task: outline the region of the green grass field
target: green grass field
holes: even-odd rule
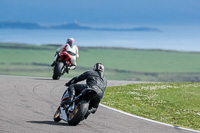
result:
[[[105,73],[108,79],[127,80],[149,81],[176,82],[196,82],[200,81],[200,61],[197,60],[200,58],[200,53],[179,52],[173,51],[151,50],[128,49],[114,48],[105,48],[79,47],[80,57],[77,62],[77,68],[75,71],[71,71],[69,75],[64,76],[71,77],[75,75],[79,74],[86,70],[92,69],[93,64],[97,62],[103,63],[106,68]],[[0,46],[0,74],[6,74],[38,76],[52,76],[52,71],[50,65],[54,58],[55,51],[58,46],[50,45],[45,45],[39,46],[35,45],[15,44],[7,44],[1,43]]]
[[[91,49],[91,48],[86,51],[82,51],[82,58],[91,58],[89,59],[91,60],[84,64],[85,63],[80,62],[80,65],[88,66],[90,65],[86,65],[87,63],[94,62],[99,59],[100,60],[109,68],[111,69],[115,69],[131,71],[144,72],[200,72],[200,60],[199,62],[200,53],[188,53],[182,52],[164,51],[142,50],[124,49],[100,48],[96,49],[98,48]]]
[[[200,83],[150,83],[146,84],[135,84],[123,86],[107,87],[102,101],[102,104],[136,115],[162,122],[174,125],[188,128],[198,130],[200,130],[200,106],[198,106],[200,102]]]

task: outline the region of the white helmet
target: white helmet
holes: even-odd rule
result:
[[[93,68],[94,71],[100,71],[104,72],[104,66],[100,63],[96,63]]]
[[[75,41],[74,38],[69,38],[68,37],[67,42],[71,47],[73,46]]]

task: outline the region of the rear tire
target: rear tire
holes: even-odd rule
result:
[[[63,68],[64,67],[64,63],[62,62],[57,62],[55,65],[52,78],[55,80],[59,80],[62,74]]]
[[[83,100],[79,102],[76,106],[74,110],[68,117],[68,124],[71,125],[75,126],[75,125],[79,124],[79,123],[84,117],[88,109],[89,105],[87,101]]]

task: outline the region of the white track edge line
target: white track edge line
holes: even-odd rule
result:
[[[101,106],[111,110],[124,114],[129,116],[137,118],[151,122],[157,123],[163,125],[171,127],[178,129],[180,129],[194,132],[199,133],[200,133],[200,131],[195,130],[182,127],[176,126],[169,124],[165,124],[167,123],[160,122],[153,120],[138,116],[132,114],[119,110],[112,108],[102,104],[99,105]]]

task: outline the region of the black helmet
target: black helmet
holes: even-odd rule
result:
[[[94,71],[100,71],[104,72],[104,66],[100,63],[96,63],[93,68]]]

